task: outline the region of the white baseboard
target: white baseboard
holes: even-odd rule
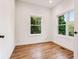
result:
[[[34,44],[38,43],[49,42],[51,40],[47,40],[45,41],[33,42],[28,43],[22,42],[18,44],[16,44],[16,46],[23,45]]]

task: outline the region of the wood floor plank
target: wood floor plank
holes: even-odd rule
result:
[[[16,46],[16,47],[11,57],[11,59],[73,59],[73,52],[56,44],[52,42],[47,42],[45,43],[34,44],[26,45]]]

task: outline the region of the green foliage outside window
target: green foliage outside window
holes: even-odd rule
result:
[[[74,22],[73,21],[69,21],[68,29],[69,35],[70,36],[74,36]]]
[[[66,24],[65,19],[63,14],[62,16],[57,17],[59,18],[59,22],[58,20],[59,24],[59,25],[64,24]]]
[[[66,28],[65,30],[66,26],[67,25],[61,25],[63,26],[59,26],[59,34],[66,35]]]
[[[58,17],[58,34],[66,35],[66,32],[67,32],[69,36],[74,36],[74,11],[72,10],[70,11],[65,14]],[[67,30],[69,31],[66,31],[66,26],[67,26]],[[66,24],[67,22],[67,25]]]
[[[41,17],[35,16],[31,16],[31,34],[40,34],[41,32]]]
[[[39,26],[31,26],[31,34],[40,34],[41,32],[41,27]]]
[[[60,16],[58,18],[58,33],[64,35],[66,35],[66,24],[65,20],[64,15]]]
[[[69,14],[69,19],[68,24],[69,22],[68,27],[68,32],[69,36],[74,36],[74,11],[70,11]]]
[[[40,25],[41,23],[41,17],[33,16],[31,18],[31,25]]]

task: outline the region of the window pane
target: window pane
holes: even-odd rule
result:
[[[68,28],[69,36],[74,36],[74,11],[70,11],[69,14],[69,21]]]
[[[35,16],[31,16],[31,34],[40,34],[41,32],[41,17]]]
[[[31,34],[40,34],[41,32],[41,26],[31,26]]]
[[[40,25],[41,23],[41,17],[35,16],[31,16],[31,24],[34,25]]]
[[[62,24],[66,24],[65,19],[63,14],[62,16],[60,16],[58,17],[59,21],[58,20],[59,25]]]
[[[68,28],[69,36],[74,36],[74,26],[73,22],[69,22],[70,24],[69,23]]]
[[[64,15],[60,16],[58,18],[58,34],[60,34],[65,35],[66,33],[66,20],[64,16]]]
[[[65,35],[66,33],[66,25],[60,25],[62,26],[58,26],[59,30],[59,32],[58,30],[59,34]]]

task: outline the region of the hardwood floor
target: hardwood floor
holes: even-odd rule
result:
[[[46,43],[32,44],[28,45],[16,46],[16,47],[11,57],[11,59],[73,59],[73,52],[56,44],[52,42],[48,42]]]

